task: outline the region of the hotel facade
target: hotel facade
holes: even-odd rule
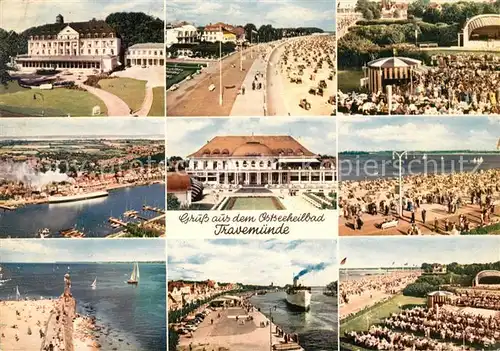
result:
[[[164,66],[165,64],[165,55],[164,57],[165,49],[163,43],[142,43],[136,44],[128,48],[126,56],[126,66],[130,67],[137,66],[145,67]]]
[[[186,157],[186,173],[196,180],[205,184],[214,185],[222,184],[229,185],[246,185],[250,186],[283,185],[331,184],[337,180],[335,160],[329,159],[323,159],[318,155],[311,152],[291,136],[217,136],[197,151]]]
[[[65,23],[62,15],[57,15],[56,23],[43,25],[32,29],[28,41],[28,53],[24,55],[18,55],[15,60],[17,68],[23,71],[34,71],[40,69],[90,70],[94,70],[102,72],[109,72],[119,65],[119,58],[121,47],[121,40],[114,29],[103,20],[93,20],[86,22]]]

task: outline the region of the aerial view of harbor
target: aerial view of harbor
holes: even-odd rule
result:
[[[352,123],[348,120],[340,122],[339,133],[339,142],[342,146],[339,155],[340,194],[339,199],[340,235],[411,235],[432,234],[449,235],[472,234],[500,234],[500,117],[400,118],[363,118],[362,122]]]
[[[323,210],[337,210],[336,132],[336,120],[329,118],[296,118],[285,124],[266,119],[251,118],[228,120],[212,118],[201,121],[190,119],[177,119],[168,121],[167,135],[168,145],[167,210],[295,210],[300,211]]]
[[[211,6],[198,11],[199,3],[192,1],[166,1],[166,10],[169,15],[166,27],[167,116],[329,116],[335,114],[336,108],[335,98],[337,89],[336,74],[335,6],[333,2],[297,0],[292,2],[241,2],[231,5],[231,11],[222,11],[226,6],[225,1],[213,0]]]
[[[170,240],[168,254],[168,320],[169,350],[196,351],[217,349],[245,351],[286,350],[309,351],[338,350],[337,333],[338,320],[337,307],[337,287],[338,271],[336,261],[336,242],[331,240],[286,241],[276,240],[229,240],[190,241]]]
[[[418,237],[410,239],[398,237],[384,238],[343,238],[340,242],[340,256],[344,257],[341,262],[339,294],[340,312],[340,350],[345,351],[390,350],[454,351],[463,350],[500,350],[500,262],[498,237],[490,236],[479,239],[474,237],[452,237],[442,238]]]
[[[34,350],[64,350],[87,351],[100,349],[104,351],[121,350],[136,350],[153,351],[166,349],[165,262],[165,249],[154,240],[143,239],[135,240],[86,240],[86,246],[75,240],[54,240],[34,241],[13,239],[3,241],[0,250],[0,342],[3,351]]]
[[[51,120],[31,120],[35,127],[27,129],[17,120],[5,120],[5,127],[0,138],[0,237],[50,238],[59,237],[75,238],[84,237],[156,237],[165,235],[165,192],[164,161],[165,153],[163,121],[150,119],[146,122],[129,119],[117,122],[89,120],[84,123],[71,120],[59,121],[54,127]]]

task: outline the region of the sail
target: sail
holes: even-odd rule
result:
[[[137,266],[136,271],[136,280],[138,281],[140,277],[139,268],[138,263],[136,263],[136,268]]]
[[[135,263],[133,269],[131,276],[130,277],[130,281],[136,281],[137,279],[137,266]]]
[[[500,150],[500,139],[499,137],[497,144],[497,150]]]
[[[21,296],[17,285],[16,287],[16,297],[18,300],[22,297]]]
[[[96,286],[96,283],[97,279],[96,277],[91,286],[93,288],[97,287]]]

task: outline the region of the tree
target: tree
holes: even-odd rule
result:
[[[179,335],[173,330],[169,328],[168,331],[168,340],[169,348],[167,349],[174,351],[176,350],[179,343]]]
[[[135,44],[140,43],[154,42],[157,43],[163,43],[164,39],[164,22],[160,19],[141,12],[117,12],[111,14],[106,17],[105,22],[108,24],[118,32],[122,40],[122,45],[125,49]]]
[[[253,43],[257,41],[257,33],[252,33],[253,31],[257,32],[257,27],[252,23],[247,23],[244,27],[245,33],[245,37],[249,42]]]
[[[167,210],[179,210],[181,206],[180,202],[177,197],[173,194],[169,193],[167,193]]]

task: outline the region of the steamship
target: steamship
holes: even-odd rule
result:
[[[108,196],[109,194],[108,192],[104,190],[105,191],[97,191],[77,194],[73,195],[63,196],[49,196],[48,201],[50,203],[60,203],[77,201],[90,199]]]
[[[287,303],[291,305],[292,307],[307,311],[309,309],[311,301],[311,287],[302,286],[301,284],[298,284],[298,278],[294,277],[293,281],[293,285],[286,290],[286,299]]]

